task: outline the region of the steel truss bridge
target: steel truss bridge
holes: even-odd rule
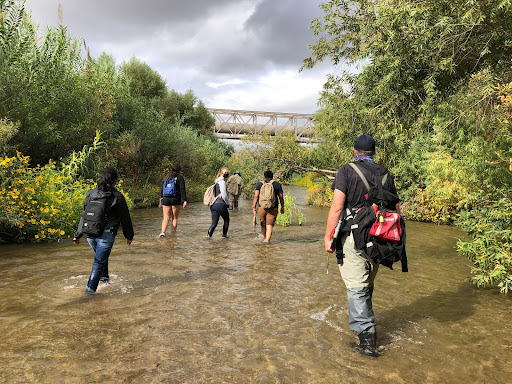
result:
[[[294,134],[297,141],[304,142],[309,142],[313,141],[314,127],[313,116],[308,114],[303,114],[272,112],[265,112],[238,110],[208,108],[208,110],[215,118],[215,123],[214,132],[216,136],[224,138],[235,139],[240,139],[246,135],[267,133],[273,136],[281,132],[290,132]]]

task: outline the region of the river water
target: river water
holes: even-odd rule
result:
[[[177,234],[158,240],[162,212],[157,208],[137,210],[132,214],[137,237],[129,247],[119,235],[110,259],[111,285],[100,285],[97,295],[86,296],[84,292],[92,261],[92,253],[86,242],[0,246],[0,382],[12,383],[352,383],[512,383],[512,300],[492,290],[478,290],[463,281],[469,274],[469,262],[456,254],[454,247],[462,233],[455,228],[408,222],[409,273],[382,268],[377,277],[374,300],[381,357],[374,359],[353,353],[348,344],[356,338],[348,329],[345,290],[332,256],[328,275],[322,241],[327,209],[304,206],[304,189],[289,188],[306,218],[304,226],[276,227],[271,244],[265,246],[252,229],[251,201],[242,201],[240,211],[232,212],[229,239],[222,239],[220,225],[211,240],[205,237],[210,221],[210,211],[200,203],[190,204],[181,214]]]

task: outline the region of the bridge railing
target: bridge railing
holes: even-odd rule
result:
[[[299,141],[310,141],[314,133],[314,123],[312,115],[288,113],[235,110],[208,108],[209,112],[213,115],[216,121],[214,131],[216,135],[237,139],[250,134],[260,134],[265,132],[274,135],[281,132],[286,131],[293,133]]]

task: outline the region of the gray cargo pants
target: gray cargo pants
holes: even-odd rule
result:
[[[378,265],[373,263],[368,257],[365,252],[355,249],[353,236],[351,232],[344,234],[343,242],[344,260],[343,265],[338,265],[342,278],[347,289],[349,320],[349,325],[350,329],[358,334],[364,331],[375,332],[375,317],[372,306],[372,298],[374,281],[378,270]]]

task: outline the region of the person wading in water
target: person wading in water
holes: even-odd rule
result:
[[[363,354],[376,357],[377,353],[376,346],[376,328],[375,317],[372,305],[372,297],[375,279],[379,265],[374,263],[365,252],[355,248],[352,231],[342,233],[341,242],[343,249],[343,257],[339,263],[339,269],[347,291],[349,319],[349,328],[358,334],[359,344],[351,344],[357,351]],[[334,249],[331,248],[332,234],[344,210],[348,209],[354,212],[365,204],[368,190],[361,178],[350,163],[339,168],[332,186],[334,192],[332,204],[329,212],[324,240],[326,252],[332,253]],[[355,158],[355,164],[363,161],[365,166],[358,167],[372,187],[376,184],[373,174],[366,167],[384,174],[386,169],[374,163],[372,156],[375,152],[375,141],[370,135],[362,135],[355,140],[353,151]],[[396,194],[395,184],[392,177],[387,177],[383,189]],[[399,212],[399,203],[396,208]]]
[[[160,239],[165,237],[168,224],[172,216],[172,233],[176,232],[178,223],[178,219],[182,203],[184,209],[187,205],[187,196],[186,192],[185,181],[181,173],[181,168],[180,164],[175,164],[165,178],[163,184],[161,192],[160,205],[163,211],[163,217],[161,225],[161,232],[159,235]]]
[[[206,237],[211,238],[218,224],[220,216],[222,217],[224,222],[223,221],[222,237],[227,239],[227,234],[228,232],[230,219],[228,210],[229,204],[228,196],[226,186],[226,181],[229,176],[229,170],[225,167],[221,167],[218,172],[215,180],[214,195],[218,197],[214,203],[210,207],[212,222]]]
[[[273,172],[269,170],[264,172],[264,181],[258,183],[255,188],[255,192],[252,205],[253,213],[259,215],[261,228],[261,233],[264,239],[263,243],[269,243],[271,238],[273,229],[279,210],[279,204],[280,206],[280,213],[284,215],[284,203],[283,190],[281,184],[273,180]]]
[[[108,260],[120,225],[122,226],[123,234],[126,239],[128,245],[130,245],[134,237],[134,233],[131,219],[128,207],[124,195],[114,187],[117,182],[118,176],[117,171],[111,167],[107,167],[100,171],[97,187],[88,192],[84,201],[84,211],[80,219],[78,227],[73,239],[74,244],[78,244],[82,235],[86,233],[88,242],[94,252],[94,259],[91,272],[85,293],[94,293],[96,290],[100,281],[107,283],[109,282],[108,268]],[[88,218],[93,217],[98,215],[98,221],[93,221]]]

